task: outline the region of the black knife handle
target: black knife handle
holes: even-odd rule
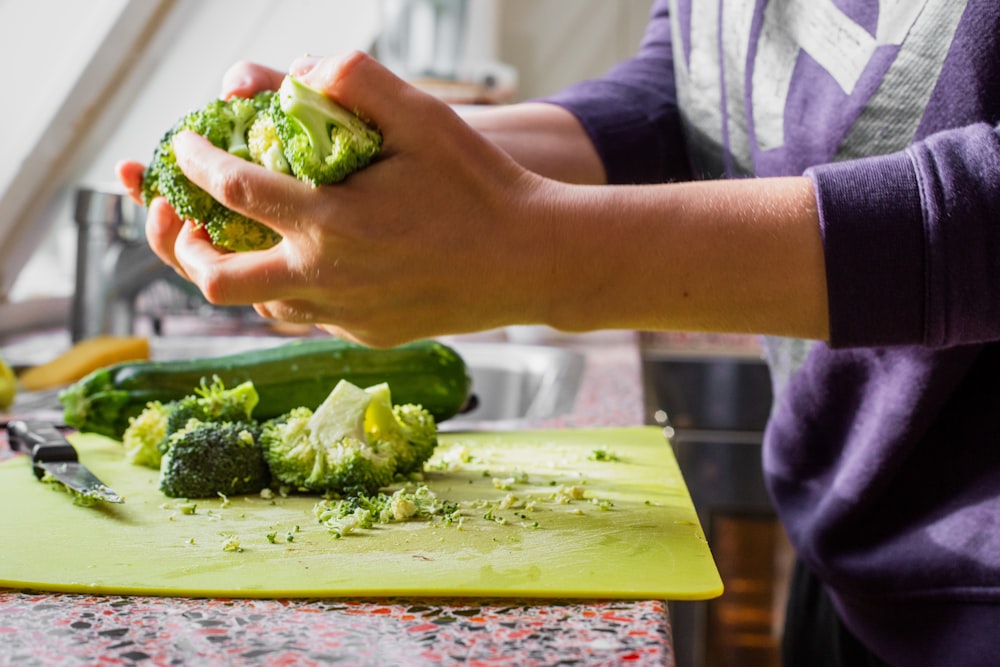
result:
[[[8,436],[12,449],[30,452],[36,475],[40,476],[44,473],[38,465],[45,463],[70,462],[78,462],[78,456],[76,450],[51,423],[40,421],[33,421],[13,420],[7,424]]]

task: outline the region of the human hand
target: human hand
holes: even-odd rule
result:
[[[526,212],[546,183],[517,165],[508,155],[469,127],[444,103],[415,89],[363,54],[355,53],[343,59],[321,59],[298,64],[303,81],[351,109],[359,109],[384,132],[383,150],[375,163],[340,184],[315,188],[292,177],[271,172],[217,149],[194,133],[178,133],[174,143],[179,165],[191,179],[225,205],[274,228],[284,239],[272,249],[248,253],[227,253],[215,248],[194,224],[181,222],[165,202],[153,202],[147,218],[147,237],[154,252],[195,284],[212,304],[227,305],[253,304],[262,315],[291,322],[317,324],[334,334],[376,346],[389,346],[416,338],[484,329],[516,322],[539,321],[545,281],[554,246]],[[276,73],[242,69],[226,76],[231,93],[247,94],[263,81],[273,84]],[[134,168],[118,170],[123,182],[135,184]]]

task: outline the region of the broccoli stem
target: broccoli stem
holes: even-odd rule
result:
[[[257,114],[250,100],[236,100],[233,104],[233,125],[228,144],[228,152],[245,160],[250,160],[251,156],[247,140],[247,135],[250,127]]]
[[[279,91],[280,108],[292,120],[297,123],[306,134],[317,155],[329,155],[333,150],[332,129],[336,127],[343,128],[353,133],[363,134],[367,129],[362,121],[339,105],[333,102],[322,93],[307,86],[295,78],[288,75],[283,81]]]

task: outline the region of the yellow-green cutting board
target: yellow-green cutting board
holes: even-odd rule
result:
[[[0,562],[0,587],[65,592],[213,597],[343,597],[410,596],[653,599],[704,600],[722,594],[721,579],[671,449],[659,428],[633,428],[444,433],[426,482],[439,498],[463,503],[462,526],[423,521],[390,524],[336,538],[314,516],[315,497],[240,497],[197,500],[195,514],[186,514],[156,489],[158,472],[126,463],[120,443],[99,436],[72,434],[82,462],[127,499],[123,505],[75,506],[61,487],[37,482],[25,455],[0,464],[0,522],[3,546]],[[493,511],[503,522],[484,518],[489,508],[509,494],[535,507]],[[574,487],[584,498],[560,503]],[[222,545],[234,538],[242,550],[226,551]],[[593,460],[598,449],[618,460]]]

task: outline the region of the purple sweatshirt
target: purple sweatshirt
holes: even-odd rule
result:
[[[846,624],[869,648],[890,663],[904,665],[1000,665],[1000,126],[1000,4],[995,0],[713,0],[657,0],[639,53],[597,80],[582,82],[546,100],[575,112],[597,147],[611,183],[807,174],[815,184],[826,258],[831,342],[768,341],[777,397],[764,442],[764,470],[774,504],[801,558],[826,583]]]

